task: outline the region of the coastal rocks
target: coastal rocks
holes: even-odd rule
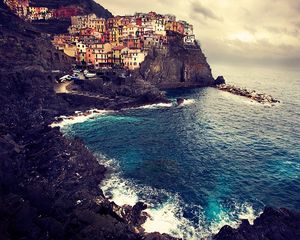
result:
[[[259,103],[266,104],[266,103],[271,104],[280,103],[280,101],[274,98],[270,95],[262,94],[258,93],[255,91],[250,91],[244,88],[240,88],[233,85],[222,84],[216,86],[217,89],[231,93],[237,95],[249,98],[250,99]]]
[[[234,229],[229,226],[224,226],[220,231],[213,239],[216,240],[280,240],[300,240],[300,214],[283,208],[277,209],[267,207],[261,215],[261,216],[254,220],[254,224],[250,225],[248,221],[245,219],[238,229]]]
[[[204,87],[213,85],[214,79],[213,79],[210,67],[206,60],[206,58],[201,49],[198,45],[192,47],[188,47],[178,43],[177,45],[173,44],[161,49],[154,48],[150,50],[145,60],[141,65],[139,70],[139,74],[143,80],[149,82],[160,89],[165,89],[191,87]]]
[[[215,81],[214,84],[217,85],[225,84],[225,80],[223,76],[218,76]]]
[[[166,234],[161,234],[157,232],[153,233],[146,234],[144,240],[178,240],[180,239],[176,238],[170,236]]]
[[[177,98],[176,101],[178,106],[183,104],[185,100],[184,98]]]
[[[123,219],[128,223],[134,226],[139,228],[142,224],[144,224],[148,216],[146,212],[142,212],[147,209],[147,205],[146,204],[142,202],[137,202],[133,207],[128,205],[125,205],[121,207],[121,211],[122,219]]]

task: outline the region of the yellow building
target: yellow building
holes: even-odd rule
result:
[[[91,22],[92,27],[93,25],[94,30],[98,31],[96,32],[104,33],[106,30],[106,20],[103,18],[95,18],[97,19],[92,19]]]
[[[135,70],[139,68],[140,68],[141,63],[145,60],[146,54],[146,52],[142,51],[140,50],[142,49],[133,49],[125,48],[121,50],[121,62],[124,67],[130,70]]]
[[[105,43],[103,44],[96,44],[91,46],[94,50],[95,48],[95,65],[100,67],[103,66],[108,66],[112,65],[113,59],[112,45],[109,43]]]
[[[65,54],[70,57],[71,57],[75,58],[76,56],[76,52],[77,48],[76,45],[72,44],[65,44],[64,49],[63,49]]]
[[[113,63],[117,65],[121,65],[122,61],[122,49],[124,49],[124,47],[122,46],[117,46],[112,48],[113,56]]]

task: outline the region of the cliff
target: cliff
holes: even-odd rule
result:
[[[158,49],[154,48],[150,51],[145,60],[141,65],[139,72],[140,77],[146,81],[151,83],[161,89],[167,89],[183,87],[202,87],[214,85],[214,80],[212,76],[211,69],[199,45],[191,46],[185,46],[180,43],[177,44],[170,44],[166,49]]]

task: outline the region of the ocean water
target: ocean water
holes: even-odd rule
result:
[[[170,91],[167,96],[174,101],[178,96],[188,99],[183,106],[178,107],[172,104],[151,105],[138,108],[106,113],[88,120],[65,125],[62,130],[70,137],[79,136],[98,157],[100,162],[108,167],[107,179],[100,185],[104,193],[118,204],[133,204],[140,200],[145,201],[149,206],[148,212],[152,217],[143,225],[147,232],[157,231],[188,239],[209,238],[226,224],[237,227],[241,219],[247,218],[252,222],[262,211],[265,206],[286,207],[300,211],[300,72],[295,70],[237,68],[225,66],[213,66],[215,76],[223,73],[228,83],[267,93],[282,101],[274,106],[258,104],[242,97],[210,88]]]

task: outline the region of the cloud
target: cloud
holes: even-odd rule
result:
[[[217,16],[213,11],[208,8],[207,8],[204,6],[199,2],[193,2],[191,7],[192,7],[193,14],[194,13],[196,13],[201,15],[206,18],[208,18],[219,21],[223,21],[223,19],[222,18]]]
[[[289,29],[285,27],[266,26],[264,28],[268,31],[275,34],[284,34],[289,36],[298,38],[300,33],[299,34],[299,30],[295,28],[289,28]]]

